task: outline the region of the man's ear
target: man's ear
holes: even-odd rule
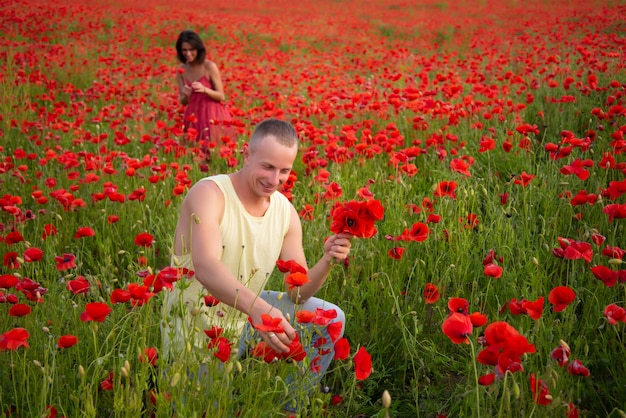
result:
[[[244,162],[249,156],[250,152],[249,148],[248,143],[244,143],[242,147],[242,153],[244,158]]]

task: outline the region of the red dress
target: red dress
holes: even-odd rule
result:
[[[210,98],[207,94],[198,92],[192,91],[184,113],[184,131],[190,134],[189,128],[195,129],[197,134],[194,139],[193,134],[187,137],[194,142],[198,142],[203,149],[214,148],[223,136],[228,136],[231,140],[235,140],[234,130],[231,126],[232,118],[227,108],[223,103]],[[215,89],[211,80],[203,75],[198,81],[210,89]],[[192,84],[186,81],[187,85]]]

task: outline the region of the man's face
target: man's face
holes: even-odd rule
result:
[[[275,138],[270,136],[265,138],[258,144],[253,149],[249,148],[244,149],[244,163],[250,174],[250,185],[257,195],[262,196],[268,196],[279,189],[288,178],[297,154],[297,146],[288,147],[277,142]]]

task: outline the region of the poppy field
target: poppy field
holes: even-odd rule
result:
[[[332,0],[259,2],[139,1],[0,1],[0,401],[0,414],[9,417],[210,417],[283,417],[279,401],[289,389],[284,375],[317,366],[303,355],[274,361],[258,349],[245,359],[235,356],[238,343],[207,329],[207,368],[186,360],[163,361],[160,328],[164,294],[194,274],[169,266],[178,209],[188,188],[206,175],[235,171],[241,162],[241,148],[258,122],[270,116],[290,121],[300,136],[299,155],[284,191],[301,215],[307,259],[311,266],[322,256],[324,238],[348,227],[354,236],[348,261],[335,264],[319,296],[340,306],[347,316],[345,334],[335,342],[335,357],[319,391],[300,394],[305,407],[293,417],[626,417],[626,27],[625,1],[482,0],[401,2]],[[196,31],[207,45],[207,57],[218,65],[237,136],[212,139],[213,158],[208,165],[196,147],[183,145],[183,107],[178,101],[175,39],[184,28]],[[298,286],[305,281],[301,269],[284,281],[281,263],[268,281],[274,291]],[[324,312],[307,319],[325,327]]]

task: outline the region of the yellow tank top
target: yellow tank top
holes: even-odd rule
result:
[[[223,247],[221,260],[236,278],[255,293],[260,294],[273,270],[281,251],[284,237],[288,230],[290,220],[291,204],[283,194],[276,192],[271,196],[268,209],[263,217],[256,217],[249,214],[239,199],[228,175],[223,174],[205,178],[199,181],[214,181],[222,192],[225,200],[223,219],[220,225],[220,231]],[[207,351],[208,338],[204,332],[214,325],[226,329],[229,339],[239,338],[248,317],[223,303],[211,307],[205,306],[204,297],[209,293],[195,278],[179,280],[172,291],[165,294],[163,319],[161,325],[165,354],[170,351],[174,354],[186,349],[188,342],[201,358],[205,358],[211,354]],[[194,268],[190,254],[172,255],[171,266]]]

